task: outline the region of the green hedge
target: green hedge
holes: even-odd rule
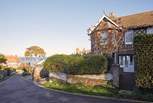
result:
[[[44,64],[44,68],[50,72],[63,72],[69,74],[81,74],[79,75],[84,74],[99,74],[103,73],[107,71],[107,61],[106,57],[105,57],[101,55],[88,55],[84,56],[74,55],[56,55],[52,56],[48,58],[47,59]]]
[[[138,87],[145,88],[153,88],[153,35],[149,34],[151,35],[144,34],[143,35],[139,35],[134,38],[134,46],[136,58],[136,67],[137,65],[136,74],[136,84]]]

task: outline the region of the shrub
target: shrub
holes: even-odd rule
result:
[[[7,59],[6,58],[3,54],[0,54],[0,63],[6,63]]]
[[[1,81],[4,77],[4,75],[0,74],[0,79]]]
[[[67,69],[68,74],[75,74],[73,75],[77,74],[75,75],[88,74],[101,74],[107,71],[107,61],[105,57],[100,55],[88,55],[83,57],[85,58],[81,61],[75,64],[74,62],[74,64],[70,64],[70,67],[68,71]]]
[[[139,35],[134,38],[134,46],[136,58],[136,64],[137,68],[136,73],[136,84],[138,87],[145,88],[153,88],[153,35],[147,35],[143,34],[145,35]]]
[[[45,69],[42,69],[40,73],[40,76],[43,78],[48,78],[49,76],[49,71]]]
[[[71,65],[74,65],[81,61],[81,59],[84,59],[80,56],[70,55],[56,55],[52,56],[48,58],[47,59],[44,64],[44,68],[51,72],[66,72],[68,69],[69,67],[70,69]]]
[[[105,57],[101,55],[88,55],[84,56],[76,55],[55,55],[50,57],[45,61],[44,66],[44,68],[49,71],[52,72],[63,72],[69,74],[79,74],[77,75],[82,74],[99,74],[103,73],[107,71],[107,61],[106,57]]]
[[[29,71],[25,68],[23,70],[22,76],[25,76],[30,75]]]

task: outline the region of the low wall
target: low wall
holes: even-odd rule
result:
[[[55,78],[69,83],[74,84],[81,83],[81,84],[93,86],[98,85],[106,85],[108,81],[112,80],[113,77],[112,74],[108,73],[107,74],[93,75],[68,75],[64,73],[50,73],[49,76],[51,78]]]

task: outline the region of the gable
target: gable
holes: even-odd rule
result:
[[[104,16],[102,17],[97,24],[90,28],[89,27],[90,31],[91,32],[87,32],[90,34],[95,31],[101,31],[101,30],[110,28],[115,29],[121,29],[121,27],[127,29],[133,29],[137,28],[146,27],[153,26],[153,11],[148,11],[150,12],[146,12],[130,15],[126,16],[116,17],[112,19],[108,17],[106,15],[105,18],[106,16],[108,20],[109,19],[108,21],[103,18]],[[111,26],[108,24],[109,22],[111,25]]]

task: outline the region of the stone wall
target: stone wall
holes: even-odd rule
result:
[[[80,83],[86,85],[94,86],[99,85],[106,85],[108,81],[112,80],[112,75],[110,73],[97,75],[68,75],[64,73],[50,73],[49,76],[50,78],[54,78],[67,82],[72,84],[76,84]]]

